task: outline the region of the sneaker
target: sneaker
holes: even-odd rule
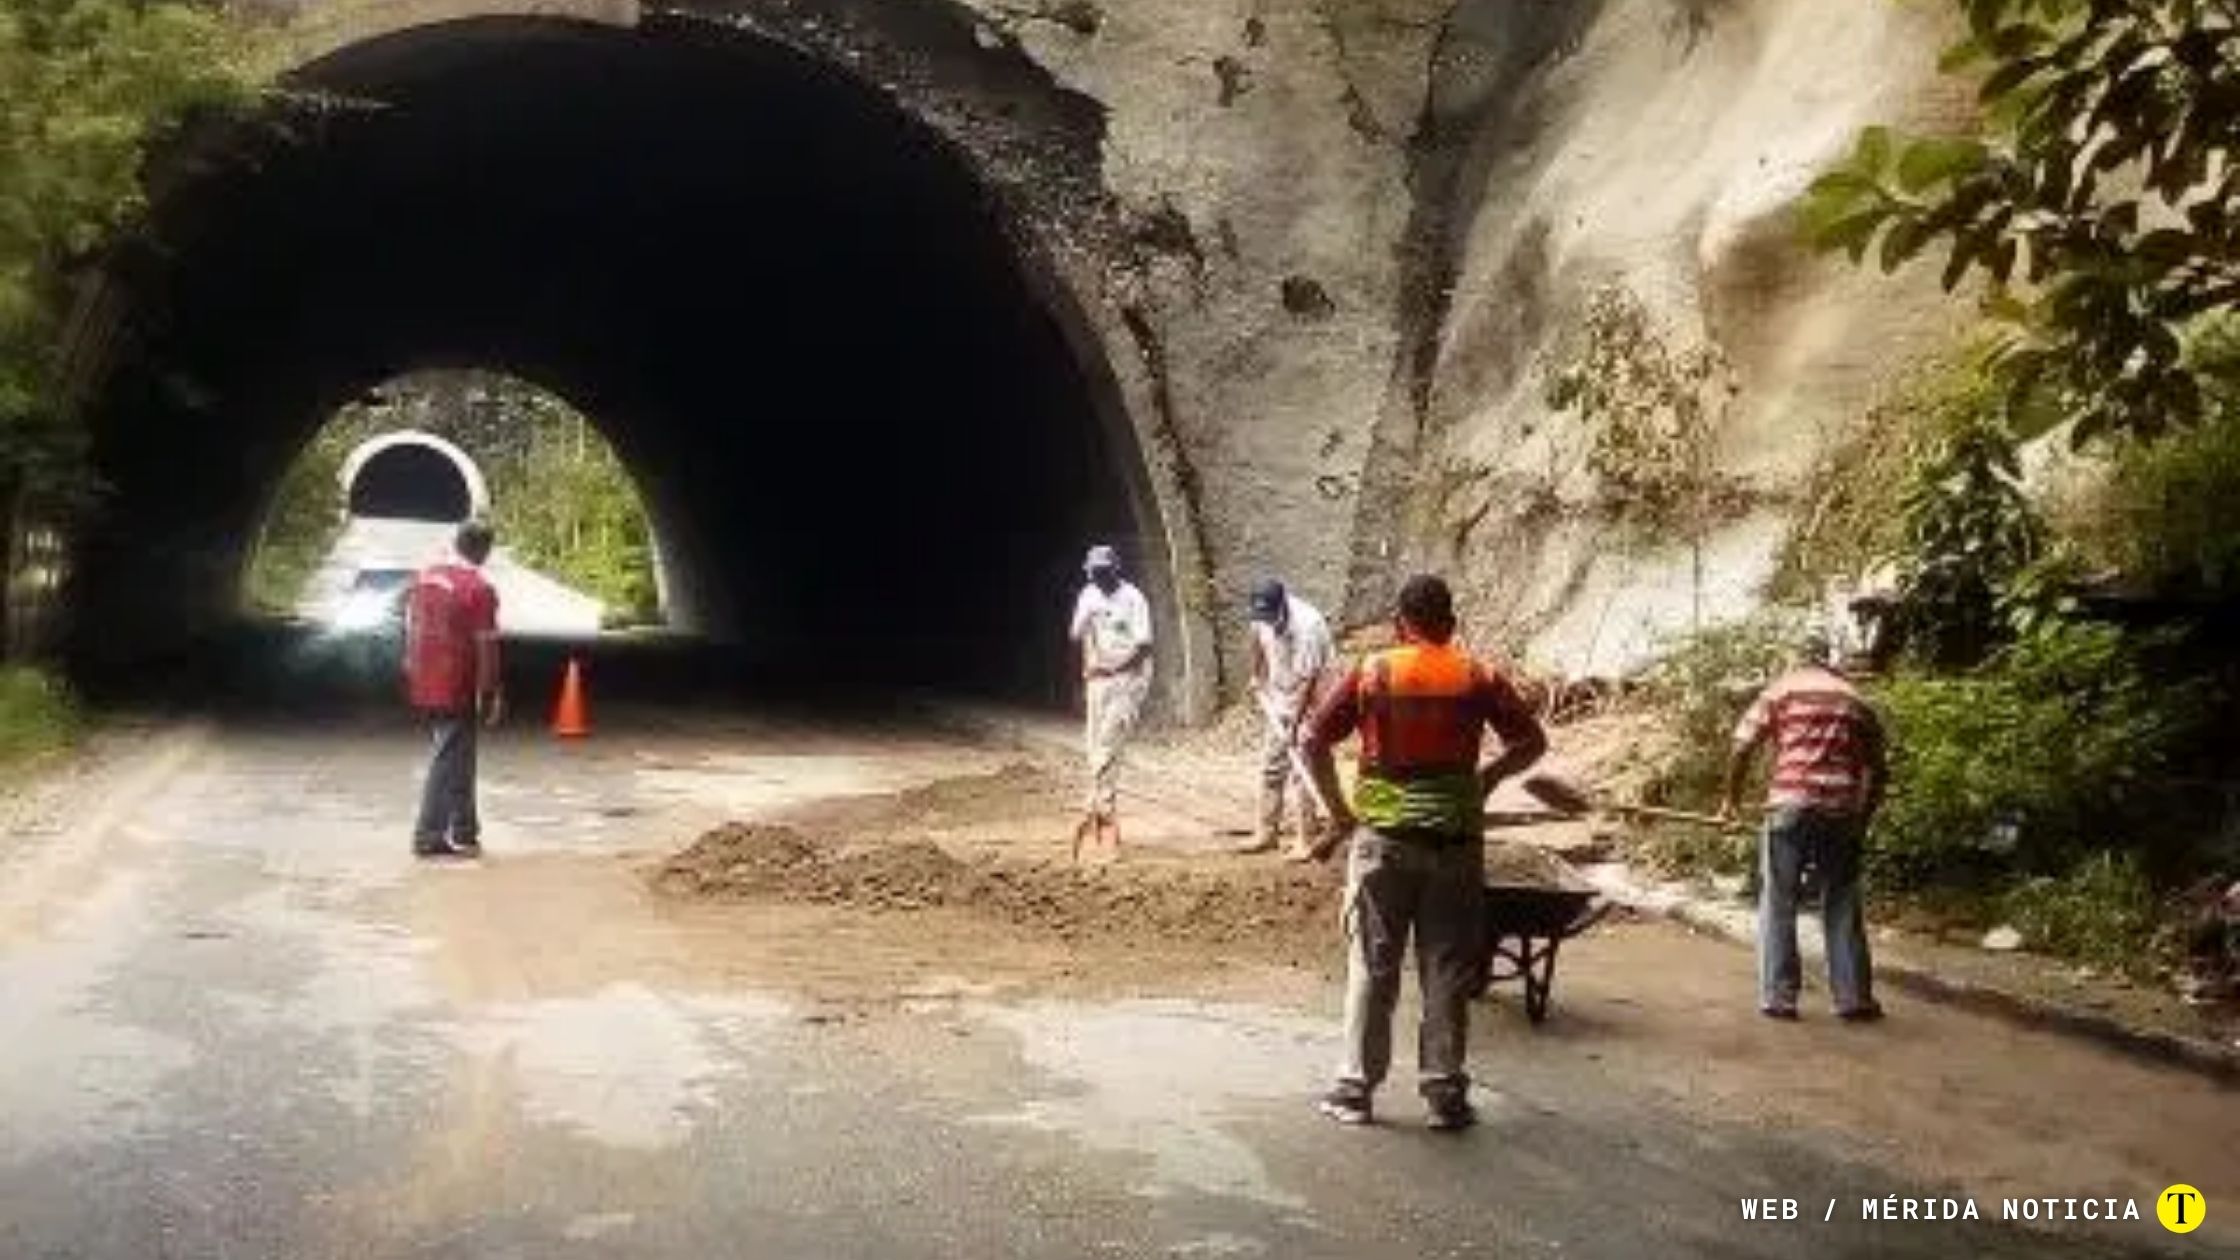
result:
[[[1470,1128],[1478,1122],[1477,1110],[1464,1096],[1456,1095],[1431,1099],[1428,1103],[1427,1127],[1433,1131],[1456,1132]]]
[[[1349,1086],[1338,1086],[1318,1101],[1317,1108],[1323,1115],[1340,1124],[1349,1125],[1366,1125],[1372,1123],[1373,1119],[1370,1097],[1365,1091]]]
[[[1797,1021],[1800,1017],[1798,1009],[1794,1006],[1771,1006],[1760,1008],[1760,1014],[1771,1019],[1790,1021]]]
[[[1865,1023],[1881,1020],[1884,1016],[1883,1008],[1876,1002],[1870,1002],[1868,1004],[1838,1012],[1838,1018],[1846,1022]]]

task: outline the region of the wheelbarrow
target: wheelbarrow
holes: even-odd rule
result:
[[[1521,979],[1527,1016],[1534,1025],[1545,1021],[1559,947],[1563,941],[1587,931],[1610,911],[1610,902],[1597,900],[1594,892],[1533,885],[1494,883],[1485,888],[1484,909],[1487,950],[1474,996],[1483,999],[1494,983]]]

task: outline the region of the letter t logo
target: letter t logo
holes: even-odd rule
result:
[[[2206,1216],[2206,1203],[2200,1192],[2190,1185],[2178,1184],[2166,1188],[2156,1199],[2156,1216],[2164,1228],[2174,1233],[2188,1233],[2198,1228]]]

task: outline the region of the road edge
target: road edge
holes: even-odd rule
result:
[[[2114,1017],[2061,1002],[1956,978],[1900,960],[1878,960],[1873,967],[1876,981],[1920,999],[2003,1019],[2018,1026],[2080,1037],[2142,1059],[2197,1072],[2226,1085],[2240,1085],[2240,1051],[2209,1039],[2135,1025]],[[1588,867],[1583,873],[1607,897],[1630,910],[1665,918],[1742,946],[1755,948],[1754,924],[1744,924],[1745,911],[1689,894],[1677,885],[1654,886],[1640,881],[1620,862]]]

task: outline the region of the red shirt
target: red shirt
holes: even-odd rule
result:
[[[1752,704],[1735,729],[1735,743],[1746,746],[1770,735],[1774,748],[1774,764],[1768,792],[1768,805],[1849,814],[1865,810],[1869,785],[1884,771],[1884,736],[1878,717],[1848,680],[1828,669],[1808,667],[1795,670],[1772,683]]]
[[[445,562],[418,573],[408,594],[405,662],[410,703],[423,710],[452,713],[469,711],[476,701],[477,661],[481,643],[497,633],[498,596],[476,567]]]

